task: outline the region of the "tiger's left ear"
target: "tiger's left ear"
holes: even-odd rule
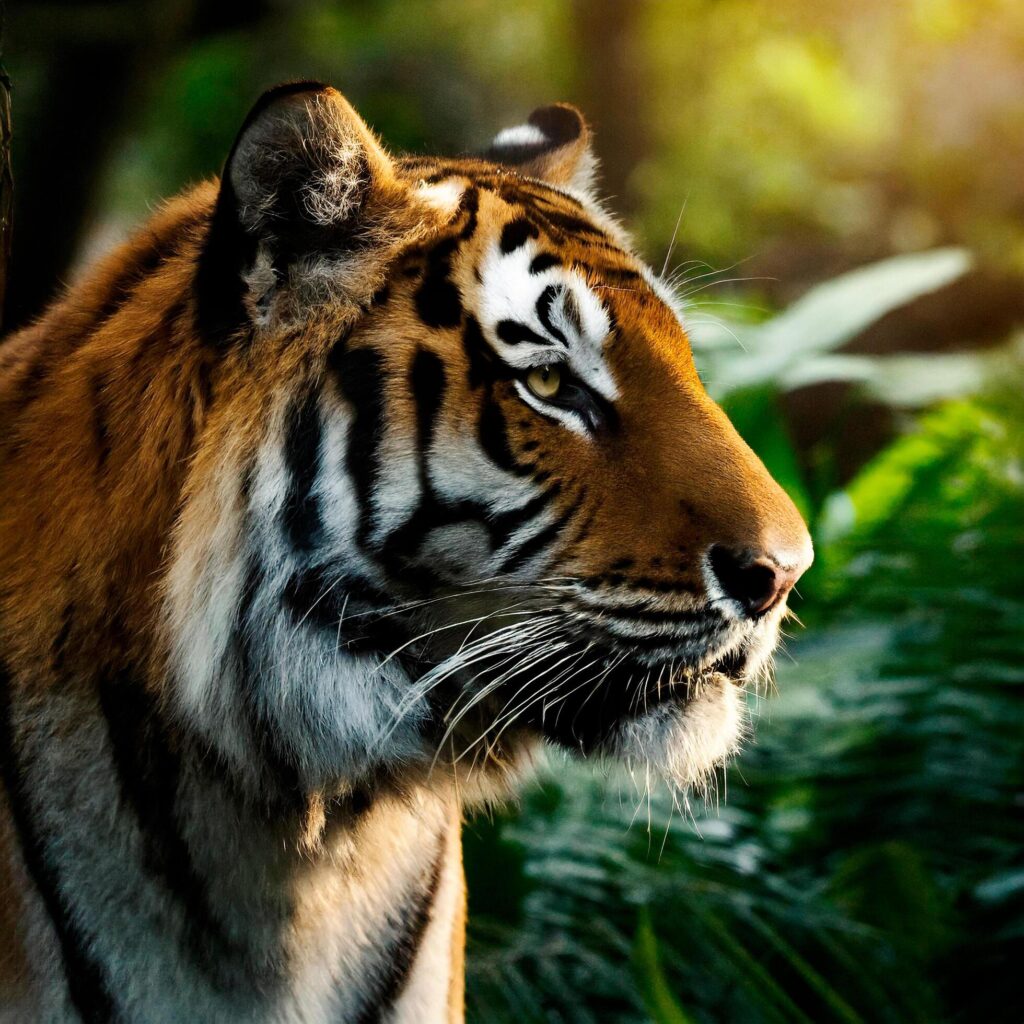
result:
[[[586,192],[592,192],[598,162],[591,148],[592,134],[581,112],[570,104],[560,103],[536,109],[524,124],[504,129],[498,134],[485,154],[485,158],[511,167],[523,175],[536,178],[556,187],[567,187]]]
[[[308,295],[324,295],[326,289],[359,291],[359,268],[371,261],[355,257],[374,251],[375,244],[388,236],[397,211],[404,206],[406,192],[397,180],[392,162],[370,129],[339,92],[319,82],[305,81],[284,84],[264,93],[245,120],[225,164],[220,189],[198,271],[197,292],[200,326],[213,336],[225,337],[247,321],[262,323],[281,311],[300,316]]]

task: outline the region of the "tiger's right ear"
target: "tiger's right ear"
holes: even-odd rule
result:
[[[582,113],[572,104],[558,103],[533,110],[526,123],[504,129],[496,136],[488,150],[483,154],[485,158],[513,168],[521,174],[537,178],[556,187],[572,187],[583,193],[593,194],[597,163],[592,147],[592,133]]]
[[[330,283],[344,289],[343,257],[367,246],[402,196],[391,161],[369,128],[339,92],[321,83],[305,81],[282,85],[265,92],[247,116],[224,166],[218,198],[197,275],[197,300],[200,329],[209,336],[225,337],[248,320],[266,319],[278,293],[300,283],[311,267],[330,268]]]

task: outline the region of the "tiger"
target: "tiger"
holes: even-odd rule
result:
[[[464,1020],[465,891],[460,828],[468,809],[513,795],[547,750],[641,767],[679,788],[696,786],[735,752],[746,731],[744,687],[768,669],[793,586],[812,561],[812,542],[799,512],[704,389],[693,362],[684,309],[598,198],[591,128],[575,106],[557,103],[500,132],[480,157],[394,157],[335,88],[305,80],[266,91],[245,119],[219,176],[176,197],[0,348],[0,762],[0,997],[6,1022],[428,1022]]]

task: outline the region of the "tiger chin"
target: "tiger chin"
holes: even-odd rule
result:
[[[177,197],[0,349],[0,760],[0,1019],[44,1021],[389,1022],[461,1020],[465,902],[459,825],[465,805],[513,787],[539,746],[651,768],[679,787],[695,784],[734,750],[744,729],[742,687],[768,665],[790,590],[813,557],[799,513],[701,387],[679,309],[596,197],[589,127],[573,106],[542,107],[475,158],[393,157],[335,89],[305,81],[266,92],[243,124],[220,177]]]

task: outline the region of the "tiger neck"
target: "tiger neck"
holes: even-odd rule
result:
[[[113,1006],[113,1019],[202,1019],[215,1021],[460,1020],[463,887],[458,810],[452,798],[420,789],[403,794],[355,794],[333,799],[307,793],[289,808],[278,803],[255,804],[193,748],[168,743],[159,718],[125,686],[102,685],[97,706],[78,697],[57,698],[46,711],[11,710],[23,735],[18,744],[15,803],[26,864],[46,907],[64,906],[52,923],[50,992],[64,988],[70,966],[87,980],[68,987],[80,1017],[96,1020],[95,1007]],[[33,755],[54,730],[68,731],[59,762]],[[60,809],[75,807],[73,818]]]

